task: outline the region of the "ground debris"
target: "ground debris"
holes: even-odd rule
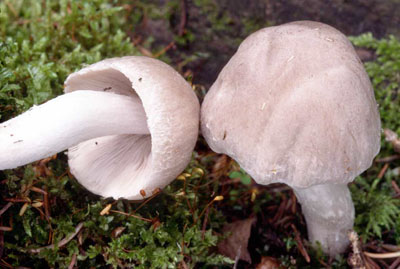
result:
[[[229,236],[218,244],[218,250],[220,253],[233,259],[239,258],[241,260],[251,263],[251,258],[247,248],[249,239],[250,238],[251,230],[252,225],[256,222],[256,218],[253,217],[248,219],[237,221],[230,223],[224,226],[223,230],[224,234],[229,234]]]
[[[273,269],[284,268],[279,262],[276,258],[272,257],[265,256],[261,258],[261,262],[257,265],[256,269]]]
[[[363,255],[362,256],[361,246],[358,235],[355,231],[351,231],[348,233],[348,237],[351,243],[352,249],[352,253],[350,253],[348,259],[348,263],[352,268],[357,269],[367,269]]]
[[[384,132],[385,139],[386,141],[391,143],[393,147],[394,151],[400,153],[400,139],[398,137],[397,133],[389,129],[384,129],[383,134]]]

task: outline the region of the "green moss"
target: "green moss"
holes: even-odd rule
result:
[[[208,157],[201,157],[196,154],[186,171],[190,176],[184,181],[176,181],[136,212],[141,203],[103,199],[86,191],[68,174],[66,158],[60,153],[57,159],[50,161],[48,165],[52,172],[46,176],[36,174],[37,165],[31,165],[10,171],[0,171],[1,196],[6,199],[18,199],[27,201],[26,211],[22,212],[25,202],[15,202],[2,217],[3,226],[12,225],[12,231],[4,233],[4,261],[14,266],[67,268],[75,255],[80,268],[126,267],[149,268],[176,268],[184,263],[190,268],[230,267],[232,260],[216,254],[215,248],[225,218],[213,203],[206,214],[201,215],[211,200],[223,190],[228,199],[219,202],[221,207],[242,215],[258,214],[269,205],[279,205],[280,200],[267,191],[255,195],[256,200],[252,202],[251,194],[254,187],[246,173],[237,167],[226,172],[232,179],[239,178],[243,184],[221,186],[218,180],[213,181],[209,173],[213,164]],[[169,26],[176,27],[180,10],[180,1],[170,1],[160,9],[154,1],[135,1],[101,0],[90,1],[66,0],[57,1],[17,0],[5,0],[0,2],[0,121],[9,119],[35,104],[39,104],[63,92],[63,83],[67,75],[87,65],[108,57],[140,54],[127,35],[136,31],[147,18],[162,20]],[[393,197],[392,180],[400,184],[393,165],[389,167],[383,179],[376,179],[382,165],[376,164],[359,178],[351,187],[357,213],[355,228],[364,240],[376,239],[395,244],[400,244],[400,223],[399,200]],[[254,18],[245,17],[240,19],[243,28],[239,27],[228,11],[220,10],[214,0],[197,0],[192,3],[204,18],[198,25],[211,25],[202,37],[195,34],[202,33],[189,25],[184,36],[172,35],[179,49],[171,54],[178,60],[178,70],[197,59],[211,57],[201,44],[216,40],[231,47],[236,47],[244,35],[270,23]],[[366,63],[366,68],[372,80],[382,119],[382,126],[400,133],[400,99],[399,95],[400,73],[400,41],[394,37],[378,40],[368,34],[351,39],[358,46],[367,48],[375,53],[376,59]],[[297,265],[306,268],[321,267],[320,260],[328,263],[328,258],[319,252],[308,249],[311,256],[311,264],[307,264],[297,251],[293,235],[285,238],[286,252],[280,258],[283,264],[292,267],[294,259]],[[52,244],[56,245],[71,234],[80,223],[84,223],[81,232],[63,247],[44,250],[37,254],[31,254],[28,250]],[[34,202],[44,202],[43,194],[31,190],[33,186],[47,191],[50,208],[50,218],[46,219],[44,206],[34,207]],[[107,215],[100,215],[101,211],[111,202],[113,210],[134,214],[151,222],[113,212]],[[160,51],[156,40],[149,35],[141,44],[149,50]],[[201,51],[188,55],[178,50],[198,42]],[[383,141],[380,157],[394,154],[391,145]],[[342,256],[330,265],[334,268],[342,268],[347,263]],[[171,63],[168,55],[164,54],[161,59]],[[195,170],[199,168],[205,170],[205,176]],[[203,228],[205,217],[207,221]]]
[[[158,268],[175,268],[184,261],[191,268],[197,264],[228,264],[231,260],[209,252],[216,245],[218,238],[211,228],[202,229],[202,220],[194,221],[210,200],[207,191],[194,189],[202,179],[195,175],[187,179],[187,185],[177,182],[134,214],[153,221],[149,222],[117,213],[102,216],[100,212],[111,200],[102,200],[83,189],[67,172],[66,159],[59,153],[59,158],[48,163],[53,175],[38,176],[31,165],[16,170],[0,172],[1,179],[6,179],[0,193],[5,198],[20,198],[28,201],[26,210],[19,215],[24,202],[16,202],[3,217],[4,222],[12,221],[13,230],[4,234],[5,247],[3,257],[7,263],[16,266],[67,268],[75,254],[80,268],[102,268],[107,264],[113,267]],[[34,105],[42,103],[63,92],[63,83],[67,75],[87,65],[108,57],[139,54],[126,33],[140,23],[140,13],[148,7],[144,4],[134,7],[125,5],[121,2],[104,0],[88,1],[65,1],[8,0],[0,2],[0,113],[2,122]],[[79,223],[83,223],[83,230],[64,247],[44,250],[37,254],[31,254],[28,250],[52,244],[57,245],[62,239],[72,234]],[[44,206],[32,207],[34,201],[44,202],[43,195],[31,190],[32,186],[47,191],[50,208],[50,219],[45,219]],[[111,209],[131,213],[140,205],[120,200]],[[219,228],[223,220],[222,216],[211,207],[208,216],[215,230]],[[190,200],[191,209],[186,202],[186,196]],[[120,235],[114,235],[117,230],[122,230]]]

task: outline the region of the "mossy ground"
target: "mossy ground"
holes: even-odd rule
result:
[[[222,227],[226,222],[258,216],[249,241],[249,251],[254,264],[238,263],[241,268],[252,268],[260,262],[262,256],[274,256],[285,267],[313,268],[330,266],[336,268],[349,266],[347,260],[351,250],[336,259],[330,259],[306,245],[302,251],[298,240],[306,238],[306,227],[299,208],[290,189],[282,185],[258,186],[230,159],[211,152],[204,141],[200,139],[185,175],[148,201],[143,202],[103,199],[84,190],[69,173],[65,156],[61,153],[56,157],[14,170],[0,172],[0,210],[5,209],[0,215],[0,266],[7,268],[22,266],[32,268],[65,268],[74,263],[80,268],[126,267],[151,268],[231,268],[233,261],[217,253],[216,243],[223,238]],[[104,0],[86,1],[64,0],[59,1],[5,0],[0,3],[0,120],[4,121],[26,110],[34,104],[40,104],[62,93],[64,80],[68,74],[86,65],[108,57],[127,55],[146,55],[158,58],[172,65],[190,82],[201,100],[222,66],[230,57],[242,39],[254,30],[283,21],[267,16],[269,11],[281,8],[268,6],[260,0],[245,8],[236,0],[229,6],[227,1],[202,0],[142,1]],[[373,252],[387,251],[388,245],[400,246],[400,196],[396,187],[400,185],[399,158],[392,145],[382,139],[382,149],[377,161],[350,186],[357,211],[355,229],[362,239],[364,249]],[[373,83],[381,115],[383,128],[388,128],[400,134],[400,40],[394,36],[389,36],[392,27],[389,23],[387,29],[370,27],[382,38],[378,40],[370,33],[351,38],[354,44],[364,49],[369,56],[365,65]],[[71,240],[62,246],[31,253],[33,249],[49,245],[57,245],[79,227],[79,231]],[[320,19],[322,14],[301,17],[300,9],[293,13],[294,18]],[[391,264],[394,260],[375,259],[375,263],[382,267]],[[348,34],[360,34],[359,28],[352,32],[350,27],[343,30]],[[101,212],[110,205],[108,215]],[[224,200],[213,201],[217,196],[223,196]],[[331,15],[327,21],[335,25]],[[374,264],[368,257],[366,263]]]

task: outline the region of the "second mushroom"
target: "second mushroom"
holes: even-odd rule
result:
[[[139,199],[151,195],[154,191],[167,185],[185,168],[189,161],[197,139],[199,120],[199,105],[198,100],[191,87],[175,70],[163,62],[146,57],[132,56],[128,57],[107,59],[87,67],[69,76],[65,83],[65,94],[33,108],[17,117],[0,124],[0,170],[11,169],[53,155],[68,148],[69,165],[73,175],[89,190],[104,197]]]
[[[347,184],[370,166],[374,157],[380,150],[380,119],[371,83],[352,45],[344,35],[332,27],[321,23],[306,21],[301,21],[263,29],[254,33],[244,40],[235,54],[221,72],[204,99],[201,114],[201,127],[203,135],[212,149],[217,152],[226,154],[234,159],[260,184],[279,182],[287,184],[292,187],[300,203],[307,223],[309,240],[313,242],[320,242],[323,250],[333,256],[344,251],[348,244],[347,233],[353,227],[354,215],[354,207]]]

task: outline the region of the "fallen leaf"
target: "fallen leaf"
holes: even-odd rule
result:
[[[400,153],[400,139],[398,137],[397,133],[389,129],[384,129],[383,134],[384,132],[385,139],[388,143],[389,141],[393,146],[394,151]]]
[[[218,249],[220,253],[234,260],[238,258],[247,262],[251,264],[251,258],[249,253],[247,249],[251,231],[251,226],[255,223],[256,219],[255,217],[244,220],[236,221],[232,223],[226,224],[223,229],[224,235],[229,234],[229,236],[218,244]]]
[[[257,265],[256,269],[274,269],[283,268],[277,259],[272,257],[271,257],[266,256],[262,257],[261,262]]]

